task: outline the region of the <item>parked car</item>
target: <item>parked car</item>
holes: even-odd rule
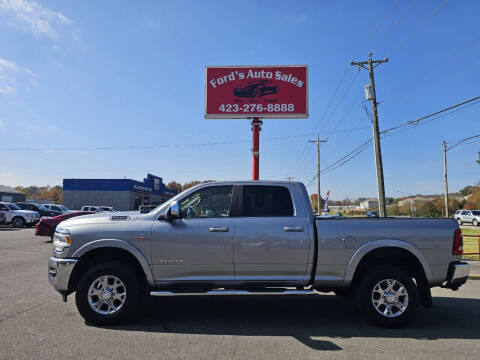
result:
[[[367,217],[373,217],[377,218],[379,217],[379,213],[375,211],[368,211],[366,214]]]
[[[101,207],[97,206],[82,206],[81,211],[99,212],[103,212],[103,209]]]
[[[62,214],[62,212],[48,209],[41,204],[25,202],[16,202],[15,204],[19,207],[24,210],[28,210],[35,211],[39,213],[41,218],[42,217],[46,216],[49,217],[53,217]]]
[[[52,242],[53,241],[53,237],[55,230],[56,226],[61,222],[67,219],[78,216],[84,215],[93,214],[93,212],[78,211],[80,212],[73,212],[65,214],[61,214],[57,216],[53,217],[44,217],[40,219],[36,226],[35,233],[36,236],[47,236],[51,237]]]
[[[464,223],[470,223],[475,226],[478,226],[480,223],[480,210],[460,210],[455,213],[455,218],[460,226]]]
[[[343,216],[343,213],[339,212],[338,212],[334,215],[337,216]]]
[[[66,214],[72,211],[63,205],[51,204],[44,204],[44,208],[45,207],[50,210],[61,212],[62,214]]]
[[[275,94],[279,91],[276,85],[273,85],[273,82],[269,80],[259,80],[257,81],[252,81],[248,83],[243,87],[235,87],[233,91],[234,96],[239,97],[252,97],[256,98],[261,97],[268,94]]]
[[[53,248],[54,256],[48,261],[48,278],[53,287],[67,299],[67,295],[74,292],[77,307],[81,315],[91,324],[116,324],[134,318],[144,296],[223,295],[283,295],[287,294],[304,295],[335,291],[339,294],[352,294],[361,313],[378,325],[388,327],[402,326],[414,317],[419,304],[432,307],[430,288],[439,286],[455,290],[467,281],[470,266],[462,261],[463,243],[461,231],[453,219],[431,218],[381,218],[313,217],[307,190],[303,184],[296,182],[245,181],[203,183],[182,192],[147,214],[132,212],[103,213],[69,219],[59,224],[54,235]]]
[[[3,211],[0,211],[0,224],[4,224],[6,221],[6,217]]]
[[[40,219],[40,213],[28,210],[23,210],[14,203],[6,202],[0,202],[0,210],[4,212],[6,219],[5,223],[11,225],[16,228],[20,228],[24,226],[32,226],[36,224]]]

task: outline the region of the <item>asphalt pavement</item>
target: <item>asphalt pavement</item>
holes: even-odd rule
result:
[[[480,280],[471,280],[457,292],[434,288],[434,308],[430,310],[421,308],[415,321],[406,329],[388,330],[375,327],[364,321],[350,300],[329,294],[310,296],[254,296],[182,297],[156,298],[151,300],[136,324],[113,327],[96,327],[87,325],[77,312],[73,296],[69,297],[68,303],[64,303],[47,281],[47,260],[51,252],[51,244],[45,242],[46,238],[34,237],[32,229],[15,230],[0,227],[0,359],[257,359],[429,359],[480,359]]]

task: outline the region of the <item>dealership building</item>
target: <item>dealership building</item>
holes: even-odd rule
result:
[[[138,210],[140,205],[156,205],[161,203],[176,194],[175,190],[167,188],[160,177],[147,173],[147,177],[140,181],[129,179],[63,179],[63,197],[62,204],[71,209],[80,209],[84,206],[112,206],[116,211]]]

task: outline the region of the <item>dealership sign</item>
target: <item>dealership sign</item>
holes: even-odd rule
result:
[[[206,93],[205,106],[205,118],[250,118],[254,117],[267,118],[308,118],[308,67],[304,65],[292,66],[207,66],[205,86]]]

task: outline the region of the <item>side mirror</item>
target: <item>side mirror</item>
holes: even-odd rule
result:
[[[158,219],[161,220],[169,220],[177,218],[181,217],[180,216],[179,207],[177,202],[175,200],[170,206],[167,211],[161,214]]]
[[[179,206],[177,201],[173,201],[171,205],[170,206],[169,213],[169,217],[172,218],[179,218],[180,216]]]

